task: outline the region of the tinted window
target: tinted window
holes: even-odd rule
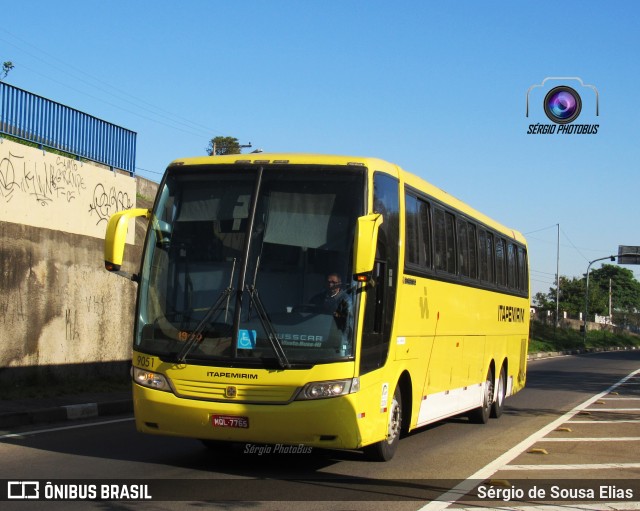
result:
[[[516,246],[512,243],[508,244],[507,261],[507,284],[509,288],[514,289],[518,289],[518,279],[517,281],[518,274],[517,263],[516,250]]]
[[[518,247],[518,259],[519,281],[519,289],[524,292],[528,294],[528,270],[527,263],[526,250],[522,247]]]
[[[498,238],[495,245],[495,253],[496,275],[496,283],[500,286],[506,286],[506,262],[505,243],[504,239]]]
[[[477,278],[478,274],[477,261],[477,249],[476,226],[473,224],[469,223],[467,229],[467,233],[469,252],[469,261],[468,263],[470,276],[473,278]]]
[[[459,269],[460,275],[472,278],[477,278],[477,257],[476,252],[477,248],[476,231],[475,225],[463,219],[458,219],[457,223],[458,229],[457,233]]]
[[[405,262],[411,264],[418,265],[422,267],[431,268],[431,250],[430,207],[429,203],[408,194],[406,196],[406,239]]]
[[[457,223],[458,227],[458,262],[460,275],[468,277],[469,275],[469,254],[467,232],[467,222],[459,218]]]
[[[454,274],[456,270],[455,259],[455,219],[452,214],[439,209],[434,209],[434,216],[435,244],[436,269]]]

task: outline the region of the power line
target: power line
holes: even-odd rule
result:
[[[552,229],[557,229],[557,224],[553,224],[553,225],[535,230],[524,233],[522,234],[527,235],[535,233],[546,230]]]
[[[560,230],[567,240],[576,251],[582,257],[588,262],[589,260],[573,243],[569,238],[565,231],[562,229],[560,229]]]
[[[68,69],[73,70],[74,79],[83,83],[94,89],[101,91],[140,110],[155,115],[175,125],[168,124],[157,119],[153,119],[110,102],[68,85],[47,75],[33,69],[18,60],[18,66],[85,95],[109,105],[129,113],[183,132],[198,136],[204,136],[209,137],[213,134],[220,134],[219,131],[202,125],[168,111],[109,84],[103,80],[93,76],[27,42],[1,27],[0,29],[12,38],[27,45],[48,58],[45,59],[19,46],[12,40],[8,40],[0,37],[0,39],[48,66],[51,66],[51,61],[57,61],[65,67],[65,71],[69,74]],[[81,77],[88,77],[93,83]],[[188,129],[180,128],[174,124],[180,125]],[[125,98],[133,98],[133,101]],[[15,63],[17,59],[12,59]]]
[[[542,271],[531,269],[530,270],[531,273],[536,273],[553,277],[555,278],[555,273],[544,272]]]

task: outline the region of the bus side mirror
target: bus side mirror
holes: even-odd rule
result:
[[[142,216],[149,218],[151,214],[151,210],[139,208],[135,208],[115,213],[110,219],[106,230],[104,250],[104,256],[105,268],[109,271],[123,276],[132,280],[136,280],[135,276],[120,270],[123,261],[125,244],[128,228],[129,220],[133,218]]]
[[[356,228],[354,254],[354,273],[356,280],[362,280],[367,281],[374,267],[375,256],[379,229],[384,217],[380,214],[370,214],[358,218]]]

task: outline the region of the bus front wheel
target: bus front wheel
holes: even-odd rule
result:
[[[388,461],[393,457],[397,449],[401,434],[402,426],[402,401],[400,387],[397,385],[392,399],[388,413],[388,420],[386,438],[381,441],[366,447],[365,451],[369,458],[375,461]]]

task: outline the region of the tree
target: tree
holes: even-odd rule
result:
[[[570,279],[566,277],[560,277],[560,290],[559,297],[561,310],[565,311],[572,316],[577,316],[580,312],[584,311],[585,302],[586,278],[579,279],[574,277]],[[592,303],[599,298],[596,294],[597,289],[590,289],[590,304],[594,304]],[[590,311],[594,306],[590,305]]]
[[[550,289],[549,295],[541,292],[536,293],[533,299],[533,303],[542,310],[555,310],[555,293],[553,302],[548,299],[550,295],[552,290]]]
[[[605,297],[605,310],[608,310],[608,303],[609,289],[611,288],[612,307],[614,311],[620,312],[634,313],[640,311],[640,283],[635,278],[634,274],[631,270],[614,265],[609,265],[605,264],[600,269],[592,270],[590,278],[594,285],[594,287],[598,287],[601,295]]]
[[[572,316],[578,316],[580,312],[584,311],[585,299],[586,282],[585,278],[569,278],[565,276],[560,276],[559,309],[566,312]],[[556,288],[552,286],[547,294],[539,293],[535,294],[535,303],[543,310],[556,310]],[[603,303],[602,299],[599,295],[599,288],[590,286],[590,301],[590,311],[594,302]]]
[[[2,66],[2,70],[0,73],[0,81],[1,81],[5,78],[14,67],[13,63],[10,61],[5,61]]]
[[[217,136],[210,141],[206,150],[208,155],[218,155],[241,154],[241,146],[237,138],[233,137],[229,137]]]
[[[640,283],[636,280],[632,271],[616,265],[603,265],[600,269],[592,270],[590,274],[588,303],[590,314],[607,315],[609,311],[609,287],[611,282],[612,303],[613,313],[627,317],[635,317],[640,311]],[[577,316],[580,312],[584,312],[586,296],[586,274],[580,278],[560,276],[559,310],[568,312],[571,316]],[[537,293],[534,298],[534,302],[543,310],[556,310],[556,288],[552,286],[547,294]]]

